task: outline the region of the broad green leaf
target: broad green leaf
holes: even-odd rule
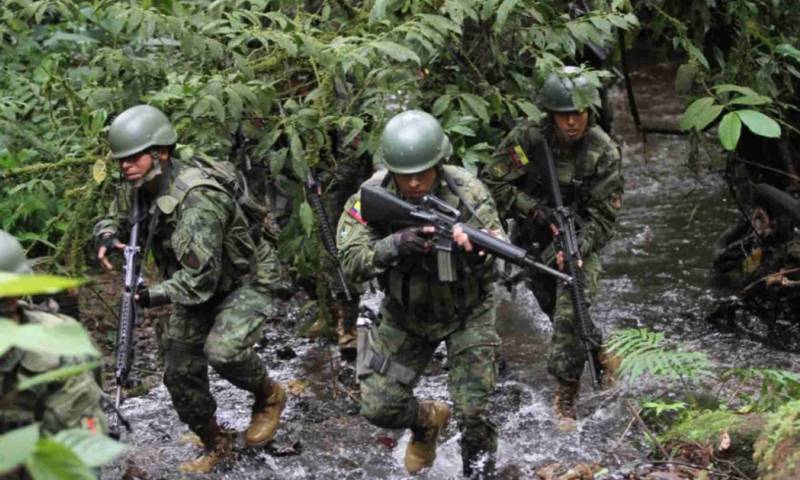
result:
[[[689,105],[680,121],[679,127],[683,130],[689,130],[696,127],[699,118],[703,111],[707,110],[713,106],[715,101],[714,97],[704,97],[694,101]]]
[[[775,49],[776,53],[778,53],[782,55],[791,57],[800,62],[800,50],[789,44],[784,43],[779,45]]]
[[[6,348],[15,347],[25,350],[47,353],[54,355],[62,355],[79,356],[84,355],[99,356],[99,352],[95,348],[90,338],[81,325],[76,322],[65,322],[52,325],[36,324],[30,324],[20,325],[9,320],[0,320],[0,337]]]
[[[457,133],[468,137],[472,137],[476,135],[475,131],[465,125],[461,125],[457,124],[450,127],[447,130],[448,133]]]
[[[460,94],[460,98],[464,100],[468,106],[472,113],[478,116],[482,120],[487,123],[489,122],[489,116],[487,108],[487,102],[483,99],[477,95],[468,93]]]
[[[93,370],[99,366],[99,362],[89,362],[85,363],[63,367],[27,378],[18,383],[16,387],[17,391],[23,391],[40,385],[57,381],[62,381],[68,378]]]
[[[514,103],[527,117],[536,121],[540,120],[544,115],[533,103],[523,100],[519,100]]]
[[[74,428],[58,432],[53,438],[73,451],[80,459],[84,463],[92,468],[99,467],[109,462],[118,456],[126,450],[127,446],[101,434],[93,433],[81,428]]]
[[[372,46],[389,57],[399,62],[412,61],[418,64],[422,63],[419,57],[412,49],[396,43],[383,40],[385,41],[379,41],[372,43]]]
[[[313,230],[314,220],[313,212],[308,202],[303,202],[300,207],[299,214],[301,223],[306,236],[310,236]]]
[[[452,98],[449,94],[445,94],[438,97],[434,103],[432,107],[432,114],[435,116],[439,116],[446,111],[450,104]]]
[[[741,129],[741,122],[736,112],[730,112],[723,116],[718,129],[718,134],[722,145],[726,150],[731,151],[735,149],[740,137]]]
[[[39,439],[39,424],[32,424],[28,426],[10,431],[0,435],[0,477],[16,467],[22,464],[29,458],[36,448],[36,444]]]
[[[386,16],[387,10],[394,1],[395,0],[376,0],[373,5],[372,9],[371,9],[369,18],[370,23],[380,20]]]
[[[728,102],[728,105],[745,105],[752,106],[763,105],[771,103],[772,99],[768,97],[760,95],[744,95],[742,96],[738,96]]]
[[[497,10],[496,19],[493,28],[496,33],[500,33],[504,28],[509,15],[513,10],[519,2],[519,0],[503,0]]]
[[[781,135],[781,127],[775,120],[760,112],[753,110],[740,110],[736,112],[741,121],[754,133],[758,135],[770,138],[779,138]]]
[[[29,295],[48,294],[56,293],[66,289],[75,288],[83,284],[86,280],[50,275],[23,275],[0,272],[0,297],[20,297]]]
[[[33,454],[26,462],[26,467],[34,480],[95,480],[95,476],[87,465],[71,450],[66,446],[53,439],[42,439],[38,443]]]
[[[755,91],[749,87],[736,85],[732,84],[721,84],[713,87],[718,94],[722,94],[732,92],[736,92],[742,95],[751,96],[758,96],[759,94]]]

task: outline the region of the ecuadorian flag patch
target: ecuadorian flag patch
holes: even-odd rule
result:
[[[348,214],[352,217],[357,221],[363,225],[366,225],[366,222],[361,215],[360,208],[361,210],[361,205],[360,200],[357,200],[353,206],[348,210]]]

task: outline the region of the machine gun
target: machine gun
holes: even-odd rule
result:
[[[349,290],[345,276],[341,266],[338,260],[338,251],[330,222],[319,194],[319,185],[311,172],[309,172],[307,178],[306,184],[308,201],[317,216],[321,241],[325,249],[334,260],[339,284],[335,294],[340,300],[352,301],[352,296]]]
[[[114,408],[117,415],[117,421],[125,426],[127,431],[131,431],[130,423],[120,414],[120,407],[123,401],[122,391],[127,383],[133,359],[134,337],[134,329],[138,321],[138,307],[135,296],[143,284],[140,271],[142,250],[139,244],[140,225],[142,221],[139,193],[139,189],[134,189],[132,206],[130,216],[131,228],[129,240],[123,251],[124,260],[123,273],[123,289],[121,298],[116,350],[115,373],[116,391]],[[119,431],[118,426],[111,430],[118,435]]]
[[[553,219],[558,231],[553,233],[556,250],[564,253],[564,264],[567,274],[574,280],[567,285],[577,325],[574,326],[579,332],[587,357],[594,387],[598,388],[601,384],[603,372],[602,366],[598,356],[600,346],[590,337],[595,328],[590,317],[585,296],[585,287],[583,273],[580,267],[581,261],[580,245],[576,233],[573,213],[564,205],[551,149],[545,138],[540,145],[544,151],[543,176],[548,185],[553,210]]]
[[[413,204],[401,199],[379,186],[366,186],[361,188],[361,215],[366,222],[381,222],[392,221],[412,223],[435,226],[436,247],[440,281],[455,281],[452,261],[452,231],[458,225],[476,247],[523,268],[533,268],[543,271],[571,284],[574,278],[533,260],[527,250],[495,237],[488,233],[459,221],[460,211],[433,195],[426,195],[420,204]]]

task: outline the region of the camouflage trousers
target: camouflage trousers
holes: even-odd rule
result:
[[[416,372],[415,379],[409,384],[404,384],[397,380],[373,371],[361,376],[361,414],[372,423],[383,428],[410,428],[416,425],[418,410],[418,402],[413,393],[413,388],[429,363],[435,350],[442,340],[446,342],[449,367],[448,388],[455,407],[455,414],[461,434],[462,458],[466,467],[472,462],[479,461],[483,455],[493,456],[497,448],[497,427],[490,418],[491,398],[496,383],[498,350],[500,340],[495,328],[494,302],[490,300],[473,309],[464,319],[451,319],[458,323],[458,327],[444,338],[428,338],[421,332],[413,332],[403,328],[405,315],[384,305],[381,311],[381,323],[373,329],[373,349]]]
[[[575,380],[580,378],[586,361],[586,354],[581,340],[579,326],[577,325],[568,289],[559,286],[555,278],[548,276],[538,275],[529,279],[528,286],[536,298],[542,310],[553,321],[553,332],[549,352],[547,369],[550,374],[562,380]],[[584,259],[582,270],[586,289],[585,294],[588,304],[596,297],[599,287],[599,279],[602,269],[599,255],[593,252]],[[592,337],[600,343],[601,339],[599,331],[595,330]]]
[[[251,286],[245,285],[227,295],[196,306],[174,305],[173,313],[162,327],[161,343],[165,356],[164,381],[180,419],[196,432],[212,418],[216,409],[216,402],[209,389],[208,367],[209,363],[219,375],[237,387],[252,392],[258,391],[267,377],[267,372],[252,347],[262,337],[264,322],[271,312],[271,299]]]

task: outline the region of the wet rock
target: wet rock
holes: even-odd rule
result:
[[[769,417],[767,425],[757,440],[755,446],[754,459],[757,464],[757,469],[760,480],[774,480],[796,478],[800,478],[800,426],[800,399],[786,404]]]
[[[376,438],[376,443],[377,443],[385,448],[390,449],[396,448],[397,442],[394,438],[387,436],[380,436]]]
[[[285,360],[289,360],[297,357],[296,352],[288,345],[283,347],[276,350],[275,354],[278,359]]]
[[[282,457],[298,455],[302,452],[302,444],[300,440],[286,439],[284,441],[271,443],[267,446],[267,450],[270,455],[277,457]]]

